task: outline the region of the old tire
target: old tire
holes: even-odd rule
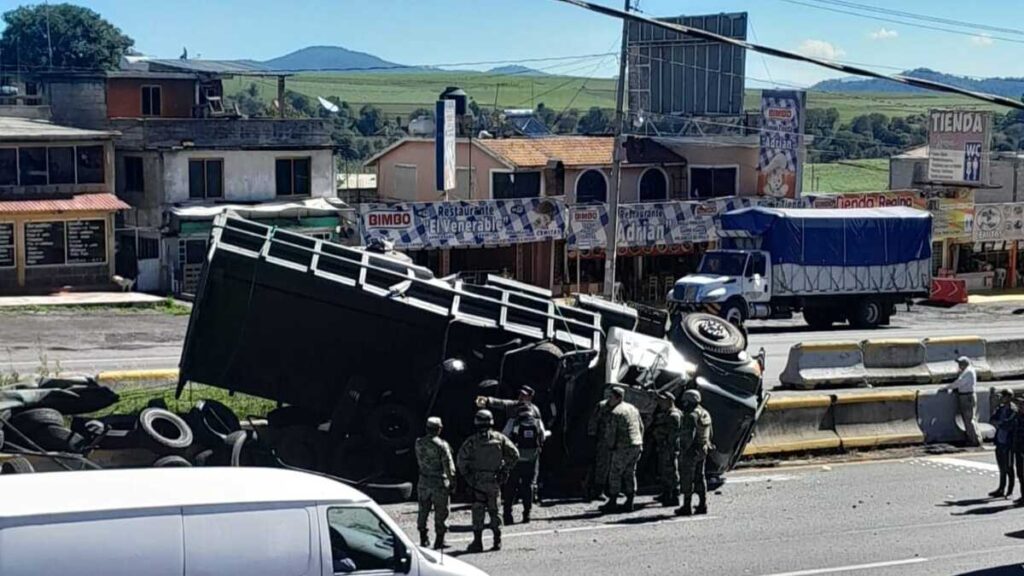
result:
[[[321,459],[321,433],[314,428],[307,426],[292,426],[282,429],[277,432],[273,448],[275,454],[280,461],[289,466],[310,470],[316,470]]]
[[[883,304],[877,300],[865,299],[857,302],[850,313],[850,323],[853,327],[860,328],[875,328],[881,323],[883,316]]]
[[[251,440],[248,432],[240,430],[230,434],[225,440],[225,448],[228,465],[232,467],[238,467],[254,465],[252,455],[247,447]]]
[[[367,419],[366,435],[369,441],[376,445],[390,449],[396,449],[409,447],[415,442],[419,421],[414,411],[404,404],[389,402],[375,407],[370,413]]]
[[[194,437],[193,432],[185,420],[170,411],[159,408],[147,408],[140,413],[138,430],[141,446],[161,455],[181,454],[193,444]]]
[[[0,461],[0,475],[34,473],[35,471],[33,465],[25,457],[14,457]]]
[[[193,461],[195,466],[203,466],[212,465],[211,459],[214,454],[214,450],[210,449],[206,449],[198,453],[193,457]]]
[[[175,455],[170,455],[159,458],[150,465],[155,468],[170,467],[192,467],[192,464],[188,460],[181,456]]]
[[[683,333],[692,344],[701,351],[717,356],[735,356],[746,349],[746,340],[739,328],[720,317],[702,313],[694,313],[686,316],[682,319],[681,325]]]
[[[742,301],[734,300],[728,300],[722,307],[720,313],[720,317],[736,327],[742,326],[746,319],[746,311],[744,308]]]
[[[198,441],[205,446],[216,449],[223,444],[229,435],[241,429],[239,418],[232,410],[222,403],[212,400],[199,400],[190,411],[187,417]]]
[[[20,411],[14,414],[9,420],[10,424],[16,428],[25,435],[30,436],[32,431],[38,428],[46,426],[55,426],[64,427],[65,423],[63,415],[57,410],[50,408],[34,408]]]
[[[63,452],[78,452],[86,443],[85,439],[80,435],[61,425],[45,425],[47,426],[38,427],[25,435],[41,448],[46,451]]]

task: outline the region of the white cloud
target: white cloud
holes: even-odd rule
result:
[[[882,27],[875,31],[870,32],[869,36],[875,40],[883,40],[895,38],[899,36],[898,31]]]
[[[845,55],[845,51],[838,47],[826,41],[811,39],[807,39],[802,42],[797,49],[798,52],[806,56],[819,58],[829,60],[835,60]]]
[[[978,35],[972,36],[970,40],[973,45],[978,46],[989,46],[993,44],[993,40],[990,34],[983,33]]]

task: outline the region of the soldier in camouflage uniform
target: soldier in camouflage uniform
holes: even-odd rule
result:
[[[518,462],[519,452],[511,440],[499,432],[492,430],[494,421],[492,413],[488,410],[479,410],[474,417],[474,423],[478,431],[464,441],[458,452],[457,461],[458,469],[465,479],[472,494],[472,524],[474,539],[466,551],[471,552],[479,552],[483,550],[482,538],[485,512],[490,515],[490,526],[494,535],[493,550],[501,550],[501,518],[498,512],[501,486],[506,481],[508,472]]]
[[[606,446],[610,451],[610,461],[608,486],[609,500],[601,508],[601,512],[632,512],[634,508],[634,499],[636,488],[636,468],[643,449],[644,426],[639,412],[636,407],[624,401],[624,388],[616,386],[612,388],[608,404],[611,408],[605,439]],[[626,500],[622,506],[618,506],[617,499],[620,492],[625,494]]]
[[[700,405],[701,397],[699,390],[691,390],[684,391],[682,402],[683,418],[679,446],[680,452],[679,460],[680,481],[680,490],[683,496],[683,505],[674,512],[678,515],[707,514],[705,464],[708,453],[714,448],[712,444],[712,420],[710,414]],[[698,505],[691,511],[692,496],[695,491],[698,497]]]
[[[588,488],[588,497],[592,500],[599,498],[607,491],[610,456],[610,452],[605,441],[605,437],[611,410],[607,397],[599,402],[592,413],[588,422],[587,435],[595,442],[595,454],[590,476],[590,482]]]
[[[679,438],[681,429],[683,414],[674,404],[675,398],[669,391],[659,394],[650,429],[650,434],[653,439],[657,457],[658,476],[662,487],[662,492],[654,499],[666,506],[679,506],[679,472],[678,468],[679,444]]]
[[[449,513],[450,493],[455,479],[455,467],[450,446],[447,442],[440,438],[443,423],[439,417],[429,417],[426,424],[427,435],[416,440],[415,450],[419,471],[419,476],[417,489],[418,505],[417,527],[419,531],[421,546],[429,546],[429,539],[427,521],[432,508],[434,513],[435,538],[434,549],[443,549]]]

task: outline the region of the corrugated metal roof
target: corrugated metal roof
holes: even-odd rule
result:
[[[56,124],[43,120],[4,116],[0,116],[0,141],[51,140],[74,140],[109,139],[119,133],[113,132],[81,129]]]
[[[132,207],[112,194],[108,193],[96,193],[94,194],[81,194],[67,199],[52,199],[0,200],[0,214],[25,213],[49,213],[72,212],[101,211],[115,211],[128,209]]]
[[[198,73],[231,74],[243,75],[248,74],[272,74],[274,73],[259,62],[248,60],[204,60],[182,59],[150,59],[139,62],[147,64],[149,72],[157,72],[163,69]]]

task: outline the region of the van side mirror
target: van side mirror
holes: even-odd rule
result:
[[[394,556],[395,562],[394,571],[397,573],[405,574],[409,573],[412,565],[412,560],[411,553],[406,547],[403,541],[395,535],[394,540]]]

